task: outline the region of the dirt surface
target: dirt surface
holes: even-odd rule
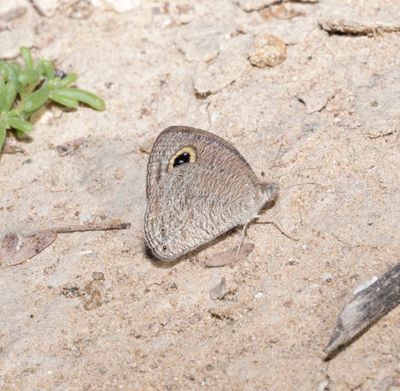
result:
[[[30,4],[28,12],[12,20],[2,34],[12,32],[18,46],[28,40],[35,55],[51,58],[63,71],[79,73],[79,86],[97,93],[106,100],[107,110],[101,113],[85,108],[65,113],[55,106],[36,120],[31,142],[18,144],[26,154],[2,154],[0,162],[0,234],[117,218],[132,223],[131,230],[61,234],[52,245],[23,265],[0,269],[0,390],[176,390],[199,389],[234,390],[396,390],[400,389],[400,308],[394,310],[328,363],[322,352],[332,333],[337,316],[355,288],[399,262],[400,180],[399,102],[400,96],[400,33],[366,28],[365,33],[325,31],[319,23],[333,21],[398,27],[400,10],[399,0],[294,2],[269,6],[272,1],[203,1],[197,2],[141,2],[124,14],[79,0],[60,7],[52,17],[41,16]],[[200,127],[227,139],[239,149],[261,179],[280,183],[280,195],[276,206],[262,215],[261,220],[273,220],[298,241],[290,240],[271,225],[250,225],[246,237],[256,248],[243,262],[212,270],[204,266],[205,256],[234,247],[241,233],[234,233],[195,256],[173,265],[152,261],[144,246],[145,176],[149,149],[160,131],[171,124]],[[272,34],[286,43],[287,57],[278,66],[259,68],[249,62],[255,35]],[[225,277],[227,292],[221,299],[212,300],[209,293]],[[83,137],[82,144],[63,153],[56,147]]]

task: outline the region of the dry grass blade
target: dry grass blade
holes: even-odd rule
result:
[[[365,23],[348,21],[340,20],[332,20],[328,21],[324,21],[319,23],[321,29],[329,33],[329,34],[342,35],[358,36],[373,35],[385,33],[395,33],[400,32],[400,25],[392,25],[380,23]]]

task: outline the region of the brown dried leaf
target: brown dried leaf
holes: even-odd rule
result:
[[[4,238],[2,244],[2,246],[0,250],[0,264],[4,262],[6,263],[12,260],[14,257],[16,253],[18,242],[18,236],[14,233],[8,233]]]
[[[57,235],[52,232],[43,232],[29,238],[24,241],[19,251],[10,259],[5,263],[5,266],[13,266],[21,264],[38,254],[55,241]]]
[[[241,246],[239,253],[237,255],[237,249],[230,250],[215,254],[210,257],[204,262],[207,267],[218,267],[225,266],[238,261],[247,257],[253,250],[255,246],[251,243],[246,243]]]

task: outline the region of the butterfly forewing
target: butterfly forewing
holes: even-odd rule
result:
[[[195,128],[179,126],[172,126],[162,131],[154,143],[149,159],[147,170],[147,184],[146,188],[147,198],[150,199],[152,193],[157,186],[173,169],[173,165],[171,160],[181,149],[190,148],[193,153],[193,162],[212,169],[222,168],[248,176],[250,181],[256,186],[258,185],[258,179],[247,162],[233,146],[221,138],[208,132]]]

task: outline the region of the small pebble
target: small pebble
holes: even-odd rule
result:
[[[104,274],[101,272],[93,272],[92,275],[92,279],[96,281],[99,281],[104,280]]]
[[[152,149],[153,143],[154,145],[155,139],[153,138],[149,138],[145,140],[144,141],[139,147],[139,150],[144,153],[149,155]]]
[[[326,282],[331,282],[333,279],[333,277],[331,273],[327,272],[323,274],[323,280]]]
[[[249,60],[252,65],[261,68],[270,67],[274,67],[282,63],[287,57],[287,51],[286,44],[279,38],[273,35],[269,34],[262,34],[255,37],[253,50],[249,53]]]
[[[79,220],[83,223],[87,223],[92,219],[92,215],[88,212],[83,212],[79,214]]]
[[[101,306],[102,302],[102,300],[101,295],[99,291],[94,291],[89,298],[89,299],[84,302],[83,306],[85,310],[89,311],[97,308]]]
[[[259,292],[253,296],[257,299],[258,299],[262,298],[264,295],[262,292]]]
[[[223,299],[223,298],[229,291],[229,289],[227,287],[226,281],[225,277],[222,277],[220,282],[210,291],[210,296],[212,300]]]
[[[69,298],[73,298],[77,297],[82,296],[83,293],[82,292],[76,284],[74,284],[68,283],[64,285],[62,289],[62,293],[65,297]]]
[[[330,382],[329,378],[325,378],[327,379],[322,380],[319,384],[317,388],[317,391],[329,391],[329,386]]]
[[[125,170],[122,168],[117,168],[115,172],[114,173],[114,178],[120,180],[118,179],[122,179],[125,175]]]
[[[81,255],[85,255],[92,254],[93,252],[93,250],[84,250],[86,251],[82,251],[77,254]]]

